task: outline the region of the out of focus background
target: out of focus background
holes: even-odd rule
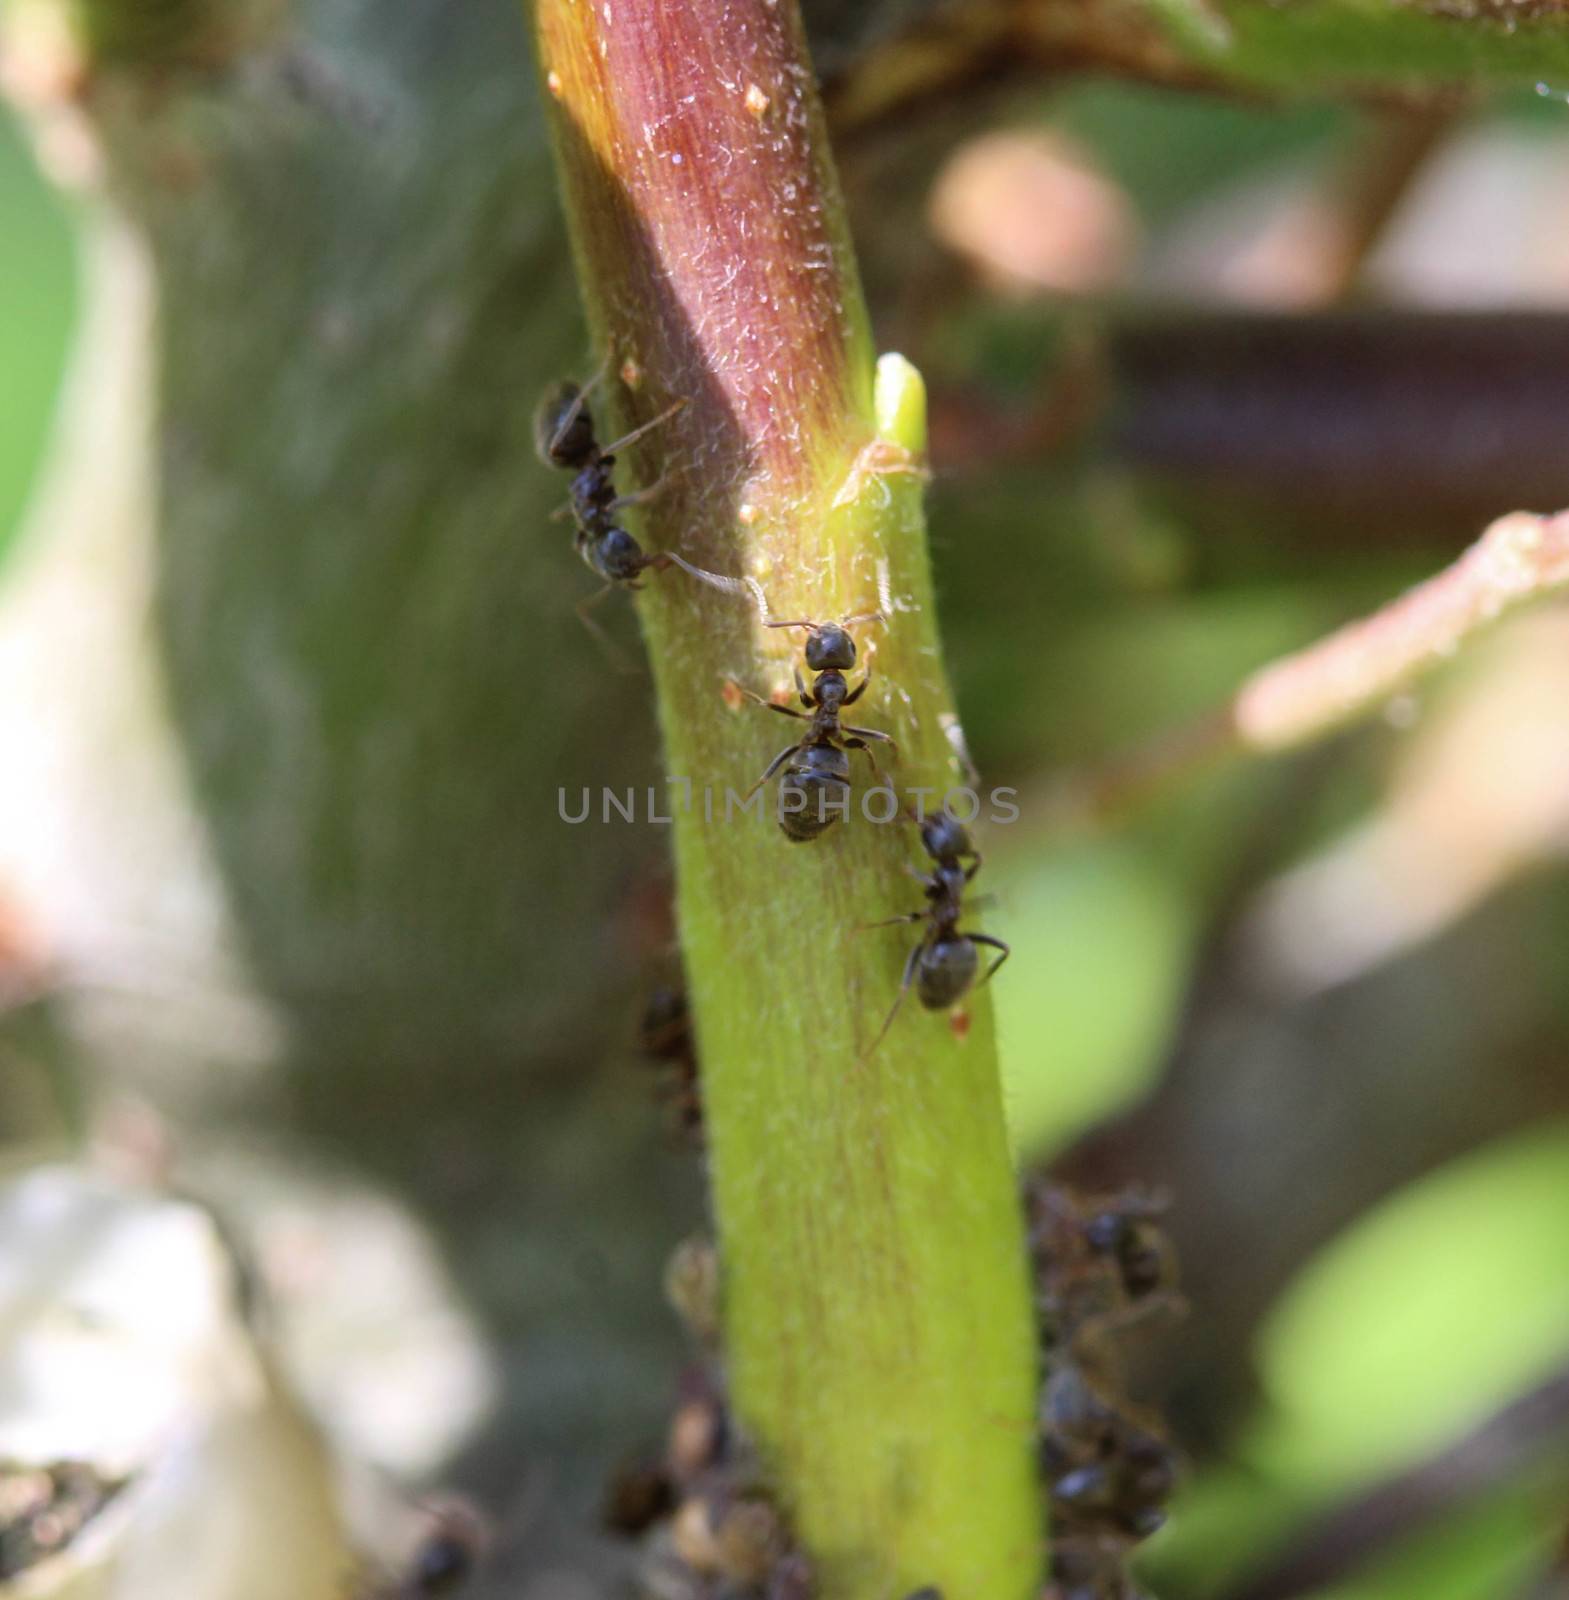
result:
[[[595,1596],[619,1569],[596,1524],[606,1474],[659,1434],[683,1344],[660,1287],[669,1250],[703,1225],[700,1163],[672,1132],[634,1038],[645,995],[674,972],[663,830],[552,828],[556,784],[649,781],[657,766],[644,691],[616,677],[570,612],[586,579],[549,512],[559,492],[528,450],[528,413],[547,380],[587,366],[516,17],[487,3],[452,28],[440,6],[409,6],[365,44],[363,7],[322,5],[319,35],[169,106],[106,105],[95,123],[27,84],[0,138],[0,1120],[11,1185],[0,1205],[0,1327],[25,1329],[1,1363],[0,1461],[30,1462],[27,1495],[0,1500],[0,1594],[57,1552],[38,1531],[38,1505],[63,1505],[60,1552],[163,1472],[148,1454],[189,1413],[205,1462],[312,1457],[395,1547],[436,1485],[472,1496],[494,1525],[478,1595]],[[1102,812],[1071,803],[1117,759],[1210,710],[1250,671],[1440,568],[1500,512],[1569,505],[1569,106],[1556,90],[1351,107],[1195,93],[1068,74],[980,81],[865,109],[879,45],[822,35],[819,52],[879,337],[926,372],[934,416],[931,522],[945,633],[971,752],[988,782],[1020,789],[1022,822],[981,840],[1011,963],[996,987],[1013,1133],[1021,1158],[1097,1188],[1135,1182],[1167,1191],[1190,1313],[1141,1337],[1139,1394],[1163,1409],[1190,1469],[1143,1572],[1166,1600],[1526,1600],[1569,1592],[1569,617],[1556,603],[1506,623],[1370,720],[1292,757],[1185,772]],[[113,1422],[127,1392],[158,1396],[146,1425]]]

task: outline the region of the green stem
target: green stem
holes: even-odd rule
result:
[[[700,1041],[732,1392],[832,1600],[885,1600],[932,1582],[967,1600],[1021,1600],[1042,1566],[1041,1510],[1033,1473],[1034,1332],[987,995],[970,996],[966,1030],[909,1002],[879,1050],[867,1053],[896,994],[914,929],[856,930],[920,899],[904,868],[922,860],[912,828],[874,825],[858,809],[814,843],[790,844],[765,813],[725,818],[725,790],[743,794],[796,727],[724,692],[728,679],[765,695],[788,688],[801,634],[764,628],[752,604],[669,571],[649,577],[638,603],[653,662],[669,772],[695,791],[675,822],[681,931]],[[898,738],[897,783],[940,793],[963,780],[945,730],[952,705],[938,650],[921,506],[924,401],[918,376],[897,357],[875,368],[867,321],[794,5],[775,0],[686,0],[653,7],[535,0],[533,21],[595,348],[611,367],[604,408],[630,426],[683,399],[685,406],[622,461],[623,488],[666,478],[643,524],[647,544],[760,586],[776,618],[838,619],[895,602],[887,622],[855,628],[874,679],[854,718]]]

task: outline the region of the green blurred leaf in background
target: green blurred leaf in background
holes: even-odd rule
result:
[[[76,305],[76,284],[68,219],[56,194],[45,186],[14,120],[0,114],[0,556],[10,549],[45,442],[64,363],[67,341]]]

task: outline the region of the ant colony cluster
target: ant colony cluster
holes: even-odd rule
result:
[[[1175,1289],[1175,1257],[1159,1223],[1165,1204],[1138,1193],[1088,1200],[1058,1186],[1039,1183],[1029,1192],[1030,1240],[1043,1328],[1043,1383],[1040,1406],[1040,1457],[1049,1498],[1052,1576],[1044,1600],[1144,1600],[1127,1567],[1134,1548],[1161,1526],[1177,1479],[1177,1458],[1157,1419],[1125,1398],[1121,1338],[1151,1316],[1179,1312],[1184,1304]]]
[[[876,775],[876,744],[898,753],[890,734],[841,721],[841,713],[863,698],[871,679],[870,665],[853,689],[848,681],[859,657],[852,627],[887,619],[887,608],[834,622],[772,619],[759,585],[703,570],[672,551],[648,553],[615,518],[619,510],[654,498],[662,484],[619,495],[612,477],[617,453],[664,422],[685,404],[680,400],[613,443],[601,447],[587,400],[606,372],[605,366],[586,386],[566,381],[548,391],[535,416],[535,443],[544,463],[574,473],[564,514],[572,518],[576,551],[605,585],[577,608],[584,623],[598,633],[587,612],[614,588],[639,589],[642,574],[676,566],[698,580],[729,593],[750,595],[766,628],[805,629],[804,659],[813,680],[808,685],[797,665],[793,676],[802,709],[777,703],[745,688],[740,693],[764,709],[808,724],[801,737],[776,755],[745,796],[747,800],[778,775],[778,823],[787,840],[801,844],[822,836],[847,807],[852,788],[850,752],[863,752]],[[882,1042],[912,984],[922,1007],[936,1011],[955,1006],[977,983],[980,944],[1001,952],[978,981],[987,982],[1010,953],[1002,940],[959,930],[964,891],[982,863],[963,824],[946,812],[923,819],[907,812],[933,865],[931,872],[911,871],[926,891],[926,907],[867,926],[926,923],[908,957],[898,995],[871,1049]]]

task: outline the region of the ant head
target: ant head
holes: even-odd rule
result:
[[[940,810],[927,816],[920,824],[923,845],[932,859],[939,860],[973,853],[973,847],[966,827],[946,810]]]
[[[848,670],[854,666],[856,659],[856,647],[853,639],[845,627],[836,623],[826,623],[810,629],[805,647],[805,656],[808,667],[815,672],[831,670]]]
[[[578,384],[569,380],[555,385],[545,394],[534,416],[534,438],[538,455],[546,464],[561,468],[582,467],[591,459],[595,450],[594,424]]]

